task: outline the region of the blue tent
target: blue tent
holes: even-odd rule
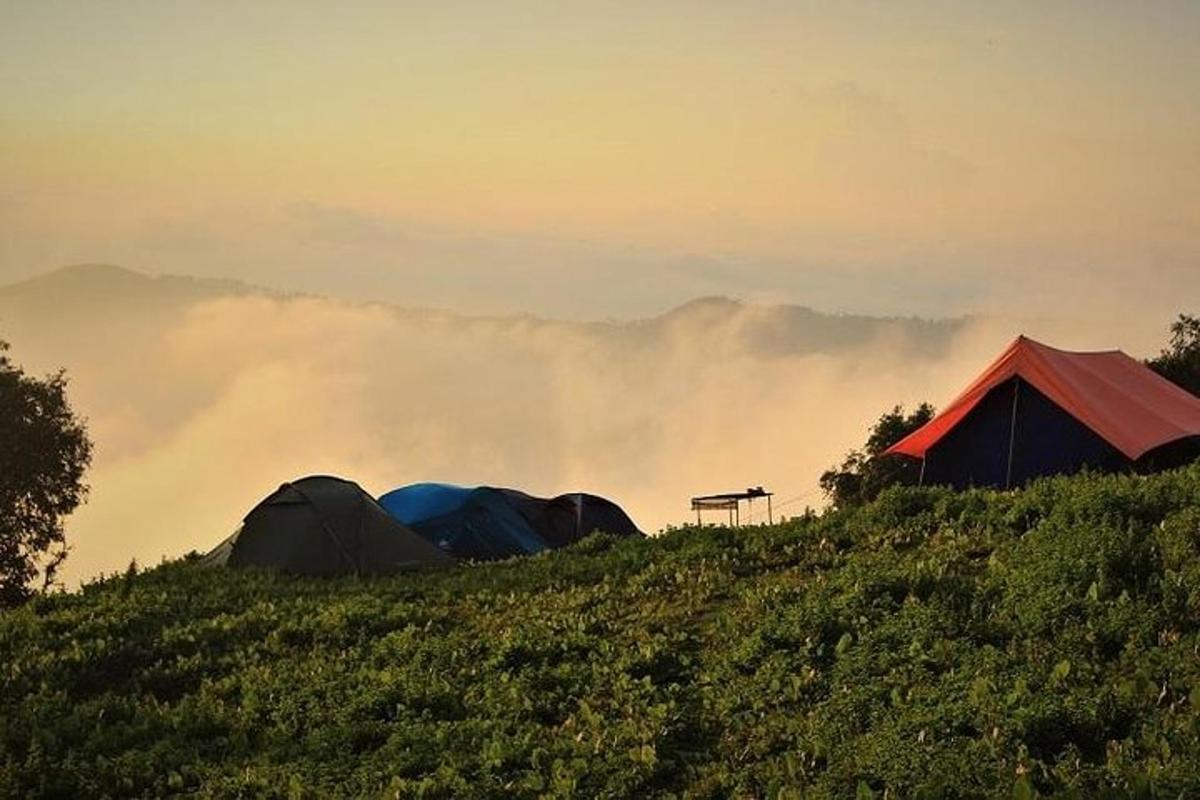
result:
[[[547,542],[537,534],[527,518],[511,504],[502,491],[486,487],[472,489],[442,484],[420,483],[394,490],[380,497],[379,502],[391,514],[425,539],[456,558],[471,560],[493,560],[540,552],[548,547]]]
[[[427,482],[413,484],[390,491],[379,498],[378,502],[395,518],[407,526],[434,518],[457,510],[465,504],[473,489],[449,484]]]
[[[455,558],[471,560],[495,560],[565,546],[598,529],[616,535],[642,535],[626,514],[614,503],[593,495],[578,493],[563,495],[550,500],[532,496],[516,490],[487,487],[470,488],[438,483],[418,483],[396,489],[381,496],[378,501],[391,515],[421,536]]]

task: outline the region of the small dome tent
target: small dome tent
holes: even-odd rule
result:
[[[205,557],[206,564],[236,567],[256,566],[312,575],[388,573],[421,566],[446,565],[453,563],[445,554],[396,520],[383,509],[356,483],[331,476],[311,476],[284,484],[254,507],[247,515],[238,531],[219,545]]]
[[[550,500],[546,507],[547,526],[550,531],[548,536],[555,546],[564,546],[598,531],[617,536],[639,536],[643,535],[623,509],[611,501],[599,496],[585,493],[567,493]]]
[[[938,415],[885,452],[922,459],[921,481],[926,484],[946,484],[957,488],[1018,486],[1037,476],[1075,473],[1085,467],[1102,471],[1143,470],[1172,466],[1200,455],[1200,400],[1121,351],[1066,352],[1020,336],[971,384]]]

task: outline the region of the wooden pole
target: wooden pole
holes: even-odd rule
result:
[[[1017,418],[1018,400],[1019,394],[1020,378],[1014,378],[1014,386],[1010,425],[1010,435],[1008,451],[1008,459],[1005,486],[1006,490],[1011,488],[1013,462],[1015,443],[1015,433]]]
[[[772,507],[772,502],[771,495],[768,494],[767,498],[768,508],[768,521],[769,525],[773,524]]]

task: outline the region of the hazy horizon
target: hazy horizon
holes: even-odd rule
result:
[[[568,8],[529,0],[504,5],[352,3],[333,13],[317,2],[260,3],[248,8],[172,2],[6,4],[0,15],[0,283],[71,263],[107,262],[147,271],[229,277],[323,295],[490,313],[527,312],[575,319],[643,316],[691,297],[715,294],[872,314],[1111,313],[1130,304],[1164,317],[1200,289],[1200,7],[1188,2],[959,5],[930,0],[900,4],[682,4],[666,0],[620,9],[589,2]]]
[[[61,270],[24,284],[0,286],[0,336],[13,342],[12,357],[34,374],[67,368],[72,404],[87,420],[96,447],[91,500],[66,522],[73,552],[62,573],[69,586],[95,575],[210,548],[231,531],[253,504],[281,482],[307,474],[334,473],[356,480],[374,494],[418,480],[510,486],[546,496],[579,489],[611,496],[649,532],[690,521],[689,496],[762,484],[777,492],[777,513],[789,514],[824,502],[816,487],[818,474],[863,440],[867,427],[893,403],[947,402],[1018,333],[1032,334],[1060,347],[1086,349],[1124,348],[1138,356],[1150,355],[1165,343],[1168,320],[1117,320],[969,318],[931,320],[826,314],[802,307],[713,300],[687,303],[646,319],[580,322],[525,315],[481,317],[316,296],[256,291],[242,284],[145,275],[124,269],[96,266]]]

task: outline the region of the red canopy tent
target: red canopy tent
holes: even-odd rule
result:
[[[939,462],[940,483],[1010,486],[1016,478],[1071,471],[1086,465],[1110,469],[1131,463],[1168,444],[1200,436],[1200,399],[1153,372],[1140,362],[1119,351],[1091,352],[1065,352],[1020,335],[972,384],[931,421],[886,451],[925,459],[923,474],[933,462]],[[996,464],[1004,461],[1004,480],[997,480]],[[962,481],[964,465],[971,479]]]

